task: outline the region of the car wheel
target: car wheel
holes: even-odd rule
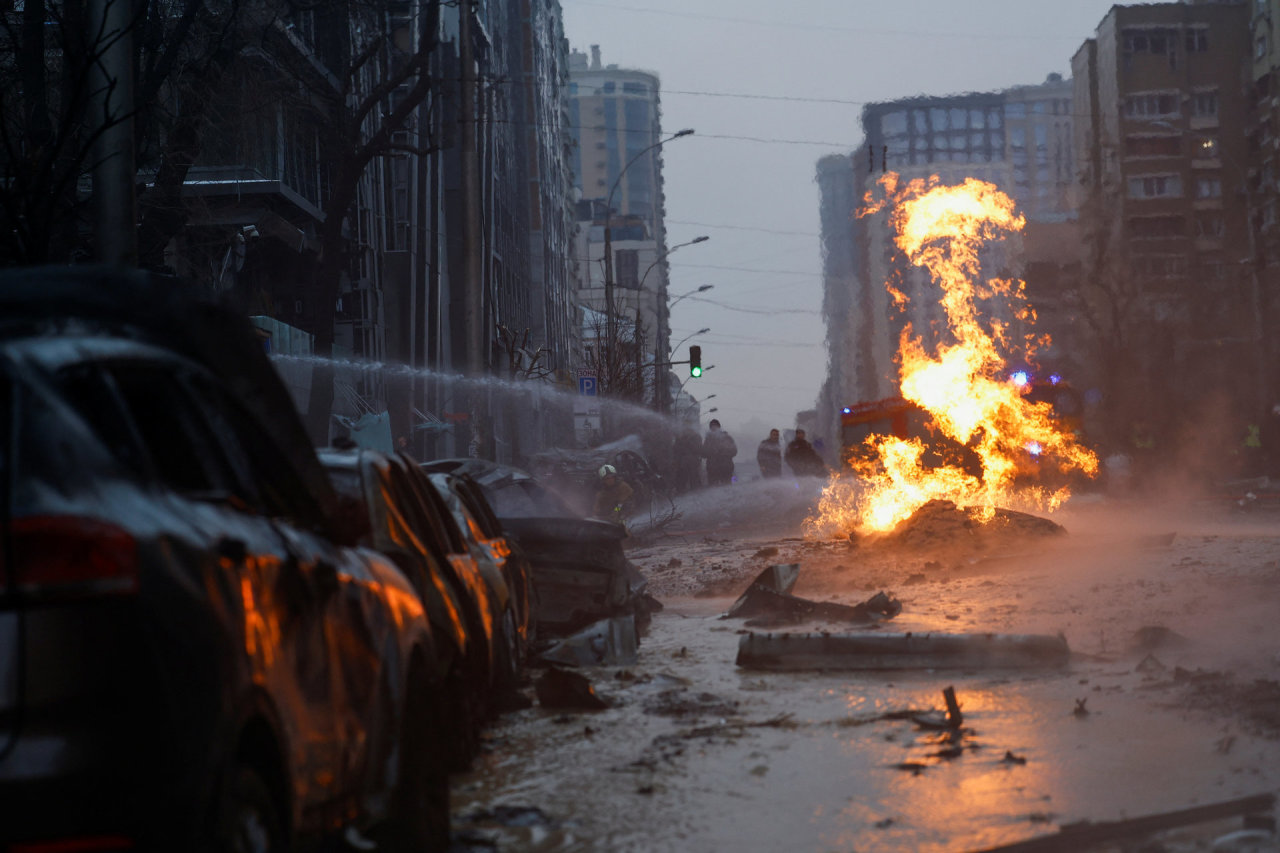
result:
[[[460,667],[449,675],[444,693],[448,697],[449,719],[447,727],[450,737],[445,747],[445,758],[450,772],[463,772],[469,769],[472,760],[479,751],[479,739],[484,717],[484,709],[481,693],[478,688],[479,681],[468,676],[468,671]]]
[[[509,609],[504,612],[497,641],[496,671],[494,681],[497,708],[499,712],[520,706],[518,703],[513,703],[519,688],[522,665],[519,636],[513,611]]]
[[[233,853],[270,853],[287,850],[286,835],[275,803],[268,787],[259,774],[251,767],[240,765],[234,771],[234,776],[219,813],[217,832],[217,849]]]
[[[391,845],[388,849],[399,851],[444,851],[450,847],[450,792],[444,744],[448,734],[439,705],[435,698],[438,694],[421,672],[411,676],[406,689],[405,711],[401,723],[401,764],[388,815]]]

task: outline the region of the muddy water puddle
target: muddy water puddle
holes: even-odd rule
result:
[[[534,708],[511,715],[495,729],[481,763],[455,786],[455,813],[464,827],[468,816],[499,805],[537,807],[545,818],[527,826],[498,826],[494,820],[470,822],[472,828],[509,850],[965,850],[1015,841],[1082,819],[1113,820],[1275,789],[1280,747],[1161,705],[1161,696],[1137,672],[1104,664],[1074,665],[1069,673],[986,676],[960,673],[756,673],[735,668],[737,626],[714,618],[729,602],[675,601],[658,616],[636,667],[626,671],[588,670],[599,693],[615,704],[609,711],[568,715]],[[961,735],[922,730],[909,720],[881,718],[895,711],[942,708],[941,688],[955,685],[965,718]],[[1074,713],[1082,698],[1087,715]]]
[[[835,543],[811,547],[783,541],[779,558],[798,558],[804,566],[796,594],[853,604],[879,588],[900,596],[904,612],[880,630],[905,631],[1064,633],[1074,653],[1069,668],[1049,671],[785,672],[755,672],[734,666],[742,622],[720,619],[733,597],[666,597],[633,667],[582,670],[614,707],[598,712],[568,714],[536,707],[505,716],[490,732],[484,756],[454,786],[454,818],[461,837],[503,850],[772,851],[969,851],[1055,832],[1065,823],[1123,819],[1266,792],[1280,788],[1280,742],[1216,700],[1211,686],[1188,702],[1188,685],[1203,671],[1229,671],[1241,681],[1274,677],[1280,633],[1273,616],[1280,542],[1273,528],[1251,534],[1202,532],[1156,547],[1089,547],[1081,536],[1052,561],[1005,560],[985,565],[908,560],[874,565]],[[965,720],[960,735],[922,729],[898,712],[943,708],[942,689],[954,685]],[[1140,653],[1131,647],[1137,627],[1167,625],[1173,641]],[[701,571],[696,549],[652,552],[654,566],[679,558],[690,577]],[[722,556],[705,572],[718,586],[726,568]]]

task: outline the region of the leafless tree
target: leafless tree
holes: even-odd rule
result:
[[[553,372],[547,361],[549,350],[543,346],[532,347],[530,343],[531,333],[527,328],[518,333],[503,324],[496,324],[497,338],[496,342],[505,359],[508,376],[513,379],[547,379]]]
[[[641,404],[646,398],[646,369],[643,362],[648,351],[643,328],[627,318],[618,318],[608,324],[601,315],[588,328],[589,333],[584,358],[585,367],[594,371],[598,382],[598,392],[604,398]]]

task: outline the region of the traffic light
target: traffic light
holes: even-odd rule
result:
[[[701,376],[703,371],[701,363],[701,351],[700,346],[692,345],[689,349],[689,357],[690,373],[691,377],[696,378]]]

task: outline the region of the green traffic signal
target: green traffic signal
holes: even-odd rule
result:
[[[689,355],[690,373],[691,377],[696,378],[701,376],[703,371],[701,363],[701,351],[700,346],[694,345],[689,347]]]

